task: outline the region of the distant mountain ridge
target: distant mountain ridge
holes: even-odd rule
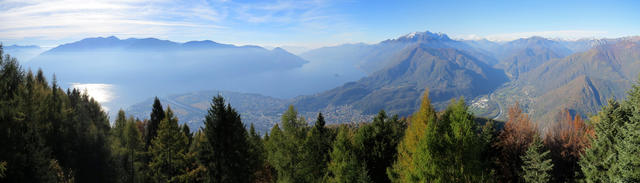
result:
[[[454,48],[478,58],[482,61],[490,65],[494,65],[498,62],[481,50],[468,45],[462,42],[451,39],[445,34],[441,33],[434,33],[426,31],[424,32],[416,32],[405,35],[395,39],[390,39],[382,41],[376,44],[348,44],[331,47],[327,47],[311,50],[301,54],[302,57],[308,60],[326,60],[325,56],[338,59],[342,62],[350,63],[368,74],[371,74],[388,66],[391,60],[403,50],[416,45],[421,45],[422,47],[439,48]]]
[[[432,102],[441,109],[450,99],[462,96],[472,98],[490,91],[507,81],[507,77],[499,70],[492,68],[474,57],[453,48],[434,48],[430,45],[419,44],[403,49],[394,59],[389,61],[391,64],[381,70],[358,81],[349,83],[329,91],[314,95],[297,98],[294,104],[304,111],[318,110],[328,106],[352,105],[356,109],[362,110],[366,113],[374,113],[382,109],[405,116],[413,112],[419,104],[421,93],[428,88]]]
[[[8,53],[13,57],[18,59],[19,61],[24,63],[27,62],[38,55],[45,51],[45,49],[39,46],[35,45],[14,45],[16,44],[7,46],[3,45],[3,50],[7,53]]]
[[[509,86],[496,91],[497,95],[509,96],[502,99],[502,103],[513,103],[517,101],[527,106],[533,117],[545,121],[553,121],[556,111],[567,109],[581,115],[593,115],[609,99],[623,99],[626,95],[625,91],[629,89],[632,83],[637,82],[640,69],[640,42],[634,39],[623,38],[615,41],[609,41],[604,44],[599,44],[587,51],[578,53],[562,58],[550,60],[523,75],[520,79],[511,82]]]
[[[123,108],[136,102],[154,95],[162,96],[175,93],[215,89],[240,91],[249,93],[276,94],[275,89],[261,87],[266,83],[283,78],[293,78],[288,76],[280,76],[279,73],[287,73],[300,68],[309,62],[280,48],[269,50],[256,46],[238,46],[210,41],[192,41],[184,43],[180,43],[152,38],[136,38],[122,39],[113,36],[109,37],[88,38],[75,42],[61,45],[36,56],[24,66],[34,70],[41,67],[49,77],[54,74],[59,78],[64,78],[65,83],[61,83],[63,87],[70,87],[71,83],[89,83],[108,84],[113,86],[115,94],[114,101],[105,105],[112,109]]]
[[[264,131],[278,121],[280,113],[289,104],[295,105],[302,115],[310,119],[319,112],[325,113],[330,123],[358,122],[367,121],[382,108],[392,114],[407,116],[414,112],[424,89],[429,89],[432,102],[440,110],[453,98],[464,97],[476,115],[504,120],[507,107],[518,102],[535,120],[544,124],[552,121],[557,111],[566,110],[586,117],[604,105],[608,99],[625,97],[624,93],[637,78],[640,67],[640,37],[629,37],[613,39],[586,39],[574,41],[553,40],[540,37],[533,37],[498,43],[485,40],[466,41],[454,40],[445,34],[426,31],[413,33],[372,44],[348,44],[316,49],[302,53],[299,57],[280,48],[270,50],[255,46],[238,46],[208,41],[195,41],[179,43],[151,38],[144,39],[90,38],[74,43],[62,45],[34,58],[33,65],[39,64],[68,71],[57,75],[62,78],[71,77],[80,80],[95,77],[92,81],[114,81],[125,87],[135,86],[144,89],[136,91],[149,97],[148,91],[152,91],[154,95],[165,96],[166,102],[184,112],[182,118],[197,127],[203,116],[203,109],[191,105],[208,103],[211,93],[190,91],[209,91],[213,90],[236,91],[235,96],[245,96],[243,100],[234,99],[236,105],[246,111],[246,123],[255,123]],[[271,98],[271,93],[255,92],[259,89],[268,89],[274,92],[291,92],[297,88],[307,88],[322,80],[341,78],[335,82],[345,82],[334,87],[309,94],[290,97]],[[247,106],[260,101],[277,105],[265,105],[259,110]],[[147,107],[136,107],[136,114],[143,114]],[[122,56],[120,51],[125,51],[132,55]],[[303,75],[307,73],[315,73],[313,77]],[[254,96],[245,93],[261,93]]]
[[[568,41],[546,39],[541,37],[534,37],[501,43],[497,43],[485,40],[471,41],[458,41],[450,39],[445,33],[418,32],[374,44],[348,44],[311,50],[300,55],[312,62],[339,64],[343,67],[367,71],[365,78],[346,83],[338,87],[311,95],[305,95],[284,101],[284,105],[293,104],[307,118],[312,117],[319,112],[325,113],[330,123],[361,122],[370,120],[371,116],[383,108],[390,113],[406,116],[414,112],[424,89],[429,89],[432,102],[436,108],[441,109],[453,98],[465,97],[471,108],[479,116],[501,119],[506,118],[506,108],[518,102],[543,127],[554,121],[555,116],[559,111],[568,110],[573,114],[579,114],[585,117],[595,112],[611,98],[622,98],[631,83],[636,81],[640,65],[640,51],[637,46],[639,37],[631,37],[612,39]],[[277,123],[277,115],[271,117]],[[253,123],[250,119],[245,123]]]

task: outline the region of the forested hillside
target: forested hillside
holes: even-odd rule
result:
[[[127,115],[122,109],[118,112],[115,122],[111,123],[99,104],[81,91],[61,89],[57,83],[65,78],[46,79],[42,71],[33,72],[23,69],[16,59],[4,54],[0,45],[0,130],[0,182],[584,182],[640,182],[640,159],[637,155],[640,147],[640,83],[634,84],[624,101],[611,100],[596,114],[587,120],[566,110],[553,111],[560,115],[548,130],[541,130],[517,104],[509,108],[505,122],[477,118],[471,112],[464,98],[454,98],[439,112],[432,103],[429,89],[425,89],[419,100],[419,107],[406,119],[380,110],[371,122],[329,125],[321,112],[314,121],[306,121],[292,105],[283,111],[280,121],[264,134],[257,133],[251,121],[245,121],[242,115],[220,95],[211,98],[201,128],[191,132],[186,125],[181,125],[171,106],[165,108],[157,98],[149,107],[152,111],[148,118],[138,119]],[[594,83],[589,79],[583,77],[580,83]]]

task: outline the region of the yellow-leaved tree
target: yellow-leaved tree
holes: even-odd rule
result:
[[[421,105],[418,111],[410,118],[409,123],[404,136],[398,147],[398,155],[396,163],[386,172],[393,182],[412,182],[413,178],[418,175],[417,168],[413,162],[417,151],[420,139],[424,137],[428,124],[434,122],[436,119],[436,113],[429,99],[429,92],[427,88],[423,95]]]

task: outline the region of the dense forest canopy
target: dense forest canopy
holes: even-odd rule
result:
[[[517,104],[508,109],[508,121],[502,122],[477,118],[470,111],[464,98],[453,99],[443,111],[436,111],[432,105],[427,90],[421,98],[420,107],[407,118],[380,111],[371,122],[333,125],[328,125],[321,112],[315,121],[306,121],[292,105],[282,114],[281,121],[261,136],[253,126],[245,126],[239,113],[219,95],[212,98],[202,128],[192,132],[186,125],[180,125],[171,107],[163,108],[156,97],[149,119],[132,118],[121,109],[112,125],[100,104],[84,93],[75,89],[62,90],[57,84],[58,78],[47,79],[41,70],[34,73],[21,67],[15,58],[4,54],[0,45],[0,173],[0,182],[640,182],[640,176],[640,103],[640,84],[635,84],[624,101],[610,101],[598,114],[586,120],[567,111],[556,111],[560,114],[553,128],[539,129]]]

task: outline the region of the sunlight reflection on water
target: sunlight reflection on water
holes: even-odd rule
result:
[[[82,92],[87,92],[89,96],[93,97],[96,101],[102,104],[107,103],[111,101],[115,98],[114,87],[115,86],[111,84],[95,83],[71,83],[71,87],[74,88],[78,89]],[[103,105],[102,105],[105,110],[108,111],[109,109]]]

